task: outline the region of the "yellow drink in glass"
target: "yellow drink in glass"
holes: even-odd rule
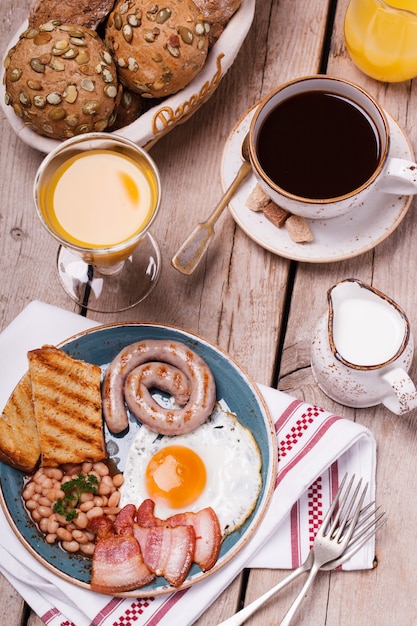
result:
[[[417,0],[351,0],[346,13],[344,27],[345,42],[350,56],[359,69],[371,77],[384,82],[397,82],[409,80],[417,76]]]
[[[159,277],[161,263],[159,247],[149,232],[160,206],[161,186],[158,169],[150,156],[141,148],[126,138],[106,133],[89,133],[66,140],[57,146],[42,162],[35,177],[34,188],[35,206],[42,224],[60,245],[57,257],[57,270],[62,285],[69,296],[82,307],[101,312],[112,312],[124,310],[134,306],[149,294]]]
[[[149,164],[137,156],[135,160],[122,152],[111,150],[90,149],[70,157],[56,168],[48,179],[39,188],[39,206],[47,226],[63,243],[83,251],[85,259],[102,266],[114,264],[128,257],[131,251],[130,239],[133,246],[137,245],[136,239],[145,229],[152,218],[158,203],[158,193],[157,182]]]

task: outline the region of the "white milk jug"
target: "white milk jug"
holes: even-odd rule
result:
[[[395,302],[379,291],[357,279],[350,278],[336,284],[327,292],[328,312],[320,319],[313,337],[311,354],[313,375],[318,385],[326,395],[343,405],[361,408],[373,406],[381,403],[394,413],[400,415],[417,407],[417,392],[414,384],[407,373],[411,365],[414,348],[408,320],[404,312]]]

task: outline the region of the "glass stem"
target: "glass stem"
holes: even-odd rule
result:
[[[94,265],[95,268],[100,274],[105,275],[113,275],[117,274],[123,269],[125,262],[124,260],[112,265],[108,266]]]

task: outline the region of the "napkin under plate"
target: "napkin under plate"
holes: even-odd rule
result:
[[[284,393],[259,384],[259,388],[270,410],[276,428],[279,464],[275,491],[268,512],[251,541],[220,571],[188,589],[147,599],[112,598],[80,588],[54,574],[28,552],[11,529],[2,511],[0,511],[0,570],[44,622],[51,626],[111,626],[131,623],[140,626],[190,626],[245,567],[295,568],[306,558],[315,534],[338,486],[340,478],[347,472],[361,476],[369,483],[368,500],[375,499],[376,446],[372,433],[361,425],[294,398]],[[97,322],[45,303],[34,301],[28,305],[0,335],[0,408],[4,407],[14,387],[27,369],[27,351],[47,343],[58,344],[74,334],[98,326]],[[343,569],[371,569],[374,561],[374,541],[370,540],[357,554],[344,564]]]

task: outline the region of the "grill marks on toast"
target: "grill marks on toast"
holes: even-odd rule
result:
[[[42,453],[40,462],[45,466],[56,466],[63,463],[76,463],[88,460],[97,461],[107,457],[102,422],[100,387],[101,371],[98,366],[74,359],[62,351],[52,346],[46,346],[37,350],[33,350],[28,353],[30,375],[32,383],[32,391],[38,434]]]
[[[4,462],[27,473],[33,472],[40,458],[40,448],[32,398],[32,390],[29,372],[27,372],[17,384],[4,409],[0,419],[0,461]]]

